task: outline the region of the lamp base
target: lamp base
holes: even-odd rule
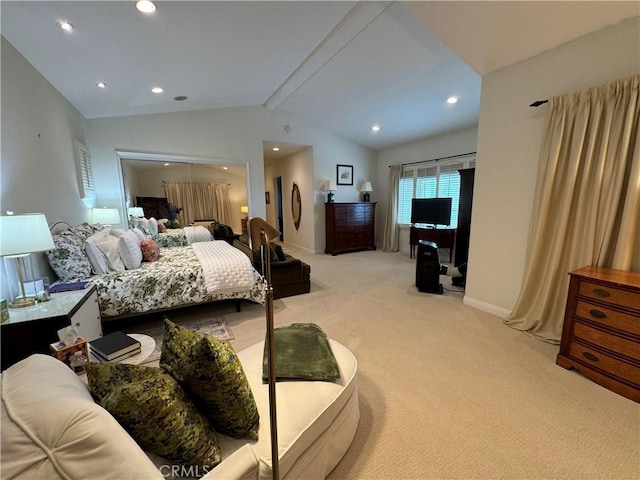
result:
[[[327,196],[327,203],[333,203],[334,201],[334,193],[330,191]]]
[[[18,297],[13,301],[9,304],[9,308],[22,308],[32,306],[36,304],[37,302],[37,298],[35,297]]]
[[[370,196],[369,192],[364,192],[363,195],[363,202],[370,202]]]

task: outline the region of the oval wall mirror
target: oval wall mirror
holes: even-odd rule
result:
[[[299,189],[296,183],[293,183],[292,196],[292,212],[295,229],[298,230],[299,228],[301,217],[301,197]]]

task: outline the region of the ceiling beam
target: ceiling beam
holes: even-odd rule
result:
[[[294,93],[309,79],[356,37],[394,2],[390,1],[359,1],[303,61],[296,69],[276,90],[266,101],[264,105],[271,110],[275,109]]]

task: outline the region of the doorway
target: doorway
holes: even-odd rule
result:
[[[279,240],[284,242],[284,232],[283,209],[283,203],[282,180],[282,176],[278,176],[274,178],[275,192],[275,211],[276,217],[277,227],[280,232]]]

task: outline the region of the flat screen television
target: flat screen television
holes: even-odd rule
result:
[[[452,198],[412,198],[411,223],[417,224],[449,225],[451,221]]]

